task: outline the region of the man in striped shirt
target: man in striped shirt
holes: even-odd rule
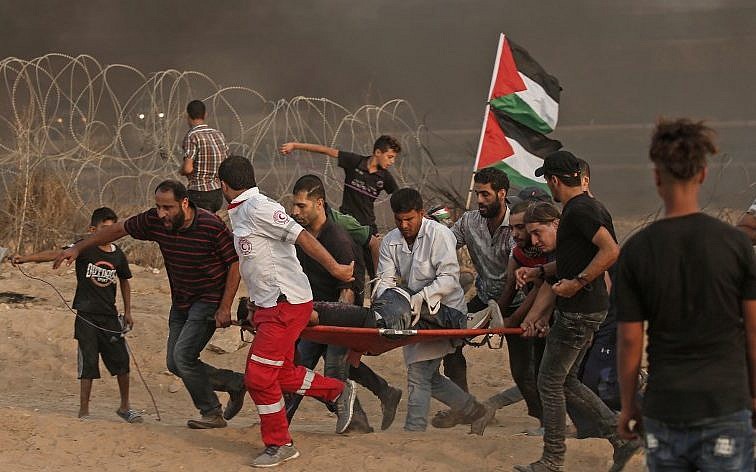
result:
[[[197,206],[216,213],[223,205],[223,197],[217,175],[217,171],[220,164],[228,155],[228,148],[223,133],[210,127],[205,123],[206,109],[204,103],[198,100],[192,100],[187,106],[187,118],[190,129],[184,138],[182,146],[184,151],[183,162],[179,172],[188,178],[188,197]]]
[[[167,180],[158,185],[155,191],[156,207],[104,228],[61,253],[53,265],[57,268],[65,260],[69,264],[88,248],[107,244],[129,234],[135,239],[157,241],[162,254],[171,289],[172,301],[169,317],[169,331],[167,347],[167,366],[170,371],[181,378],[202,416],[200,420],[189,420],[187,426],[194,429],[226,427],[226,421],[238,413],[244,400],[245,387],[243,375],[227,369],[218,369],[201,361],[199,355],[217,328],[231,326],[230,309],[240,282],[239,264],[231,233],[222,221],[214,214],[196,207],[189,199],[184,185],[174,180]],[[230,399],[224,412],[214,391],[229,392]]]

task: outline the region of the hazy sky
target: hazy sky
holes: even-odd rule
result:
[[[241,84],[257,89],[267,97],[325,96],[349,106],[397,97],[407,98],[432,128],[479,128],[484,98],[488,88],[498,32],[505,32],[531,52],[563,85],[561,124],[652,122],[657,115],[687,114],[717,120],[753,120],[756,107],[756,2],[749,0],[606,0],[558,1],[446,0],[211,1],[76,1],[1,1],[0,56],[30,58],[50,52],[93,55],[104,63],[128,63],[148,72],[171,68],[205,71],[223,85]]]

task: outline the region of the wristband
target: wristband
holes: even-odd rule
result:
[[[544,265],[538,265],[537,267],[539,271],[538,276],[538,278],[543,279],[545,279],[545,270]]]

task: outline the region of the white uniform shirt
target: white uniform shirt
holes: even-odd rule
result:
[[[391,230],[383,239],[381,246],[377,272],[380,279],[377,286],[375,297],[380,296],[386,289],[396,286],[399,279],[413,293],[422,292],[431,312],[436,311],[440,303],[467,314],[463,291],[459,281],[459,265],[456,254],[456,238],[448,227],[424,217],[419,231],[411,250],[398,229]],[[410,364],[416,362],[438,358],[454,350],[448,339],[415,344],[404,347],[405,363]]]
[[[229,205],[228,212],[232,227],[235,247],[239,256],[240,274],[247,287],[250,298],[257,306],[266,308],[275,306],[280,295],[285,295],[288,302],[294,304],[304,303],[312,300],[312,293],[307,279],[296,256],[295,242],[303,228],[287,214],[280,204],[260,193],[258,188],[254,187],[237,196]]]

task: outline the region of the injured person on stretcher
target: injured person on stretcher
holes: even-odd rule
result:
[[[405,288],[393,287],[388,289],[374,301],[371,307],[364,307],[336,302],[314,302],[309,325],[321,325],[345,327],[381,328],[400,330],[413,329],[463,329],[498,328],[504,326],[502,315],[496,302],[492,299],[485,309],[467,315],[440,303],[432,311],[424,302],[418,314],[413,314],[411,307],[411,295]]]

